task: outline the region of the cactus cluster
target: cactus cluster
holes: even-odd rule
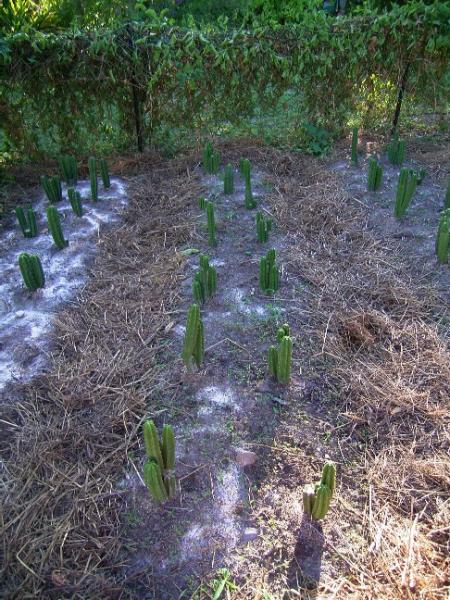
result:
[[[354,128],[353,129],[352,135],[351,156],[351,161],[354,166],[357,166],[358,162],[358,128],[356,127]]]
[[[264,215],[261,211],[258,211],[256,215],[256,226],[257,238],[258,242],[262,243],[266,243],[268,240],[269,234],[272,229],[272,219],[266,219]]]
[[[388,145],[387,149],[387,153],[389,161],[394,165],[400,165],[403,163],[405,155],[405,140],[399,140],[397,131],[394,135],[394,137]]]
[[[30,204],[25,211],[23,207],[18,206],[15,210],[16,215],[24,237],[28,238],[37,237],[37,226],[36,217],[35,213],[33,209]]]
[[[43,288],[45,284],[45,278],[41,262],[38,256],[36,255],[25,253],[21,253],[18,260],[21,273],[26,286],[29,290],[34,291],[39,288]]]
[[[111,186],[109,174],[108,167],[107,163],[105,159],[100,159],[99,161],[99,165],[102,182],[105,189],[109,188]]]
[[[383,169],[381,165],[379,165],[377,160],[375,157],[371,157],[368,162],[368,191],[375,191],[379,189],[381,185],[382,177],[383,173]]]
[[[68,244],[64,237],[61,226],[60,216],[57,210],[54,206],[49,206],[46,211],[47,215],[49,230],[53,238],[55,245],[60,249],[65,248]]]
[[[76,216],[81,217],[83,214],[83,209],[81,201],[81,197],[79,192],[73,188],[67,188],[68,195],[72,210]]]
[[[61,175],[66,184],[70,186],[76,186],[78,178],[77,169],[77,165],[75,157],[68,155],[62,155],[58,160],[59,167]]]
[[[206,172],[211,174],[215,174],[218,172],[220,165],[220,154],[214,151],[213,147],[211,142],[207,142],[204,148],[203,155],[203,167]]]
[[[214,206],[212,202],[206,201],[205,206],[207,220],[208,242],[211,247],[217,246],[216,233],[216,228]]]
[[[187,322],[182,353],[182,357],[187,369],[192,371],[194,364],[199,368],[203,361],[204,353],[204,330],[201,318],[199,304],[192,304],[188,311]]]
[[[234,193],[234,173],[233,168],[231,164],[227,164],[225,168],[224,175],[224,193],[225,195],[229,195]]]
[[[293,344],[290,335],[290,328],[288,324],[285,324],[278,329],[277,334],[278,348],[273,345],[269,347],[268,358],[269,372],[272,377],[276,378],[279,383],[288,384],[290,379],[292,356],[292,350]]]
[[[448,259],[450,250],[450,208],[444,210],[441,214],[439,221],[436,239],[435,249],[438,260],[442,265],[448,263]]]
[[[267,252],[266,256],[261,258],[260,263],[259,279],[260,287],[265,293],[274,293],[278,290],[279,284],[279,270],[275,263],[276,253],[274,249],[272,249]]]
[[[160,439],[158,431],[153,421],[149,420],[144,423],[143,432],[145,446],[148,459],[144,467],[144,480],[146,485],[154,500],[158,503],[162,503],[173,497],[176,491],[176,480],[174,472],[175,464],[175,440],[173,430],[170,425],[164,425]]]
[[[397,219],[403,217],[411,203],[417,184],[417,176],[415,172],[403,167],[400,172],[397,188],[394,215]]]
[[[315,485],[306,485],[303,491],[303,502],[304,512],[310,515],[315,520],[323,519],[327,513],[336,487],[336,467],[334,463],[330,461],[323,466],[321,480]]]
[[[210,266],[208,256],[204,255],[200,255],[199,260],[200,270],[195,274],[192,287],[194,301],[200,304],[202,304],[216,292],[217,284],[217,276],[216,269],[212,266]]]
[[[60,178],[56,176],[49,177],[44,175],[41,179],[42,186],[48,199],[51,204],[56,203],[62,200],[62,190]]]
[[[98,201],[98,190],[97,167],[97,160],[93,157],[88,158],[88,166],[90,182],[91,192],[91,196],[93,201]]]

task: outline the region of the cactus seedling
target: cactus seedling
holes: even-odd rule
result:
[[[153,421],[149,420],[144,423],[143,431],[145,444],[148,460],[144,467],[144,480],[155,501],[159,503],[163,502],[175,495],[176,487],[176,479],[173,471],[175,467],[175,440],[173,430],[170,425],[164,425],[162,432],[162,439],[161,441],[156,427]]]
[[[90,181],[91,191],[91,196],[93,201],[98,201],[98,191],[97,168],[97,160],[93,157],[88,158],[88,165]]]
[[[225,168],[224,175],[224,193],[225,195],[229,195],[234,193],[234,175],[233,168],[231,164],[227,164]]]
[[[375,191],[379,189],[381,185],[383,170],[382,166],[378,164],[376,157],[370,157],[368,164],[368,191]]]
[[[211,161],[213,153],[213,147],[211,142],[207,142],[204,148],[203,153],[203,167],[206,172],[209,173],[211,172]]]
[[[279,347],[271,346],[268,354],[269,372],[271,376],[277,379],[279,383],[288,384],[290,379],[292,356],[292,350],[293,344],[290,335],[290,329],[288,323],[278,329],[277,336],[277,340],[279,343]]]
[[[44,176],[41,179],[42,186],[50,203],[54,203],[58,202],[62,200],[62,193],[61,182],[58,176],[54,176],[52,177]]]
[[[267,251],[266,256],[261,258],[259,276],[260,288],[267,293],[273,293],[277,291],[279,286],[279,273],[278,268],[275,264],[276,253],[274,249]]]
[[[214,152],[211,156],[210,163],[210,171],[213,175],[214,174],[218,173],[220,166],[220,155],[218,152]]]
[[[46,211],[49,228],[51,234],[53,238],[55,244],[59,249],[63,249],[68,245],[68,241],[64,239],[64,237],[61,226],[60,218],[59,214],[57,210],[54,206],[49,206]]]
[[[436,239],[436,243],[435,247],[436,253],[438,260],[441,264],[447,264],[450,250],[450,209],[445,209],[442,213],[440,217]]]
[[[37,229],[36,216],[34,210],[30,205],[25,211],[22,207],[18,206],[15,210],[18,221],[22,231],[24,237],[29,238],[36,237],[37,233]]]
[[[156,503],[160,504],[168,500],[167,490],[165,488],[160,467],[154,460],[149,459],[144,466],[144,481],[149,491]]]
[[[199,197],[198,199],[198,203],[199,207],[201,210],[205,210],[206,208],[206,201],[204,197]]]
[[[358,155],[357,151],[358,147],[358,128],[356,127],[354,128],[353,129],[352,135],[351,156],[351,161],[354,166],[357,166],[358,162]]]
[[[207,298],[211,297],[216,292],[217,282],[217,276],[216,269],[212,266],[209,265],[209,258],[205,255],[200,255],[199,259],[200,265],[200,270],[195,274],[192,289],[193,287],[193,296],[196,303],[203,304]]]
[[[203,325],[198,304],[192,304],[189,309],[187,318],[187,322],[182,353],[182,357],[187,369],[191,370],[194,363],[199,369],[204,357],[204,334]]]
[[[251,176],[251,164],[248,158],[241,158],[239,162],[239,168],[241,175],[245,181],[250,180]]]
[[[257,238],[259,243],[264,243],[268,241],[269,233],[272,228],[272,219],[266,219],[264,215],[260,210],[256,215],[256,224]]]
[[[405,140],[399,140],[398,133],[399,132],[395,132],[394,137],[390,143],[388,144],[387,151],[389,161],[394,165],[400,165],[403,163],[405,154]]]
[[[29,290],[34,291],[39,288],[43,288],[45,284],[45,278],[41,262],[38,256],[36,255],[25,253],[21,253],[18,260],[21,273],[26,286]]]
[[[327,513],[336,487],[336,467],[334,463],[330,461],[324,465],[320,482],[314,486],[310,484],[306,486],[303,491],[303,505],[305,513],[311,515],[313,519],[318,520],[323,519]]]
[[[77,165],[75,157],[68,155],[62,155],[58,161],[60,170],[62,177],[67,184],[67,185],[72,186],[76,185],[78,177],[77,170]]]
[[[444,207],[445,209],[449,209],[450,207],[450,179],[449,179],[447,187],[445,199],[444,203]]]
[[[394,211],[394,216],[398,219],[403,217],[411,203],[417,184],[417,176],[415,172],[411,172],[411,170],[404,168],[400,172],[397,189],[395,206]]]
[[[110,188],[111,185],[107,162],[106,161],[105,159],[100,159],[99,162],[100,172],[103,185],[104,188]]]
[[[256,208],[256,202],[253,196],[252,190],[251,187],[251,182],[250,178],[247,178],[245,184],[245,207],[248,209],[252,209]]]
[[[81,217],[83,214],[83,209],[81,201],[81,197],[79,192],[73,188],[69,188],[67,190],[70,203],[73,211],[76,216]]]
[[[209,200],[206,204],[207,225],[208,235],[208,241],[209,245],[213,247],[217,245],[216,234],[216,228],[215,219],[214,206]]]

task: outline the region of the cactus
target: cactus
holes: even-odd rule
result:
[[[405,140],[399,140],[398,134],[399,133],[395,132],[394,137],[388,145],[387,149],[387,153],[389,161],[394,165],[400,165],[403,163],[405,154]]]
[[[370,157],[368,164],[368,191],[375,191],[379,189],[381,185],[383,170],[382,166],[378,164],[376,157]]]
[[[257,238],[258,242],[262,243],[266,243],[268,241],[269,233],[272,228],[272,219],[266,219],[260,210],[256,215],[256,224]]]
[[[195,274],[192,288],[195,302],[203,304],[207,298],[211,297],[216,292],[217,282],[217,276],[216,269],[209,265],[209,258],[205,255],[200,255],[199,259],[200,265],[200,270]]]
[[[99,160],[99,165],[102,182],[105,189],[110,188],[111,185],[107,162],[104,158]]]
[[[292,356],[292,340],[290,336],[290,326],[286,323],[279,328],[277,332],[277,340],[279,344],[278,349],[273,345],[269,347],[268,356],[269,374],[274,378],[276,378],[279,383],[288,384],[290,379]]]
[[[54,206],[49,206],[46,211],[49,228],[51,234],[53,238],[55,244],[59,249],[63,249],[68,245],[68,241],[65,241],[61,226],[60,218],[59,214],[57,210]]]
[[[21,273],[26,286],[29,290],[34,291],[39,288],[43,288],[45,284],[45,278],[41,262],[38,256],[36,255],[25,253],[21,253],[18,260]]]
[[[77,165],[75,157],[68,155],[64,155],[59,158],[58,162],[61,175],[64,180],[68,186],[76,186],[78,178],[77,169]]]
[[[224,175],[224,193],[225,195],[229,195],[234,193],[234,175],[233,168],[231,164],[227,164],[225,168]]]
[[[309,484],[303,488],[303,502],[304,512],[310,515],[313,519],[318,520],[323,519],[327,513],[336,488],[336,467],[334,463],[330,461],[324,465],[320,482],[314,486]]]
[[[191,370],[193,363],[199,368],[203,361],[204,351],[204,336],[203,325],[198,304],[192,304],[189,309],[187,318],[187,322],[184,340],[182,355],[183,360],[188,370]]]
[[[88,158],[88,165],[90,181],[91,191],[91,196],[93,201],[98,201],[98,191],[97,168],[97,160],[93,157]]]
[[[266,256],[261,258],[259,276],[260,288],[267,293],[273,293],[277,291],[279,286],[279,273],[278,268],[275,264],[276,253],[274,249],[267,251]]]
[[[248,209],[252,209],[256,208],[256,202],[253,196],[252,190],[251,187],[251,182],[250,178],[247,178],[245,184],[245,207]]]
[[[44,176],[41,179],[42,186],[50,203],[54,203],[58,202],[62,200],[62,193],[61,182],[58,176],[54,176],[52,177]]]
[[[394,216],[398,219],[403,217],[411,203],[417,184],[417,177],[415,173],[408,169],[404,168],[400,172],[397,189],[395,206],[394,211]]]
[[[175,464],[175,440],[173,430],[170,425],[164,425],[162,432],[162,441],[161,441],[156,427],[153,421],[149,420],[144,423],[143,432],[146,451],[149,460],[144,467],[144,480],[155,501],[159,502],[163,502],[175,495],[176,487],[176,480],[174,472]]]
[[[217,152],[213,152],[213,153],[210,160],[210,171],[213,175],[214,174],[218,173],[220,166],[220,162],[221,162],[220,158],[220,154]]]
[[[206,204],[207,225],[208,235],[208,241],[209,245],[213,247],[217,245],[216,234],[216,228],[215,219],[214,206],[209,200]]]
[[[426,170],[422,168],[415,170],[411,170],[411,173],[415,174],[416,176],[417,181],[417,185],[421,185],[424,179],[427,174]]]
[[[83,214],[83,209],[81,201],[81,197],[79,192],[73,188],[69,188],[67,190],[70,203],[73,211],[76,216],[81,217]]]
[[[444,207],[445,209],[449,209],[450,207],[450,179],[449,179],[447,187],[446,194],[444,202]]]
[[[204,170],[208,173],[211,173],[211,166],[213,151],[213,147],[211,142],[207,142],[204,148],[203,153],[203,166]]]
[[[285,336],[290,336],[290,326],[286,323],[285,322],[277,331],[277,341],[280,343]]]
[[[148,460],[144,466],[144,481],[155,502],[162,503],[168,500],[167,491],[162,478],[161,470],[157,462],[153,460]]]
[[[439,220],[435,249],[438,260],[441,264],[447,264],[450,251],[450,209],[445,209],[442,213]]]
[[[144,443],[148,457],[153,459],[157,462],[162,472],[164,469],[164,465],[158,431],[153,421],[149,420],[144,423],[143,430]]]
[[[351,156],[351,161],[354,166],[357,166],[358,162],[358,128],[354,126],[352,134]]]
[[[37,237],[37,225],[35,212],[31,206],[27,207],[26,213],[23,207],[18,206],[15,210],[16,215],[24,237],[28,238]]]
[[[205,210],[206,208],[206,199],[203,197],[199,197],[198,200],[198,205],[201,210]]]
[[[241,175],[245,181],[250,180],[251,178],[251,164],[248,158],[241,158],[239,162],[239,168]]]

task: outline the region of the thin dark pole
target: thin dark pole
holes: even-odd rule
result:
[[[138,94],[134,82],[132,82],[131,86],[132,90],[133,102],[135,122],[136,135],[137,139],[137,146],[138,152],[143,153],[143,139],[142,130],[141,115],[140,104]]]
[[[398,93],[397,102],[394,114],[392,125],[391,134],[395,133],[398,123],[399,118],[405,89],[409,71],[410,67],[410,63],[408,62],[405,68],[401,81]]]

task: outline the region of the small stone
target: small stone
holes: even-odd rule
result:
[[[254,464],[256,461],[257,457],[256,453],[242,449],[236,449],[236,461],[239,466],[243,467]]]
[[[15,317],[18,318],[23,318],[25,315],[25,311],[21,310],[17,311],[16,310]]]
[[[259,536],[259,533],[257,529],[253,527],[248,527],[244,529],[242,536],[242,541],[243,543],[247,543],[254,540],[255,539]]]

